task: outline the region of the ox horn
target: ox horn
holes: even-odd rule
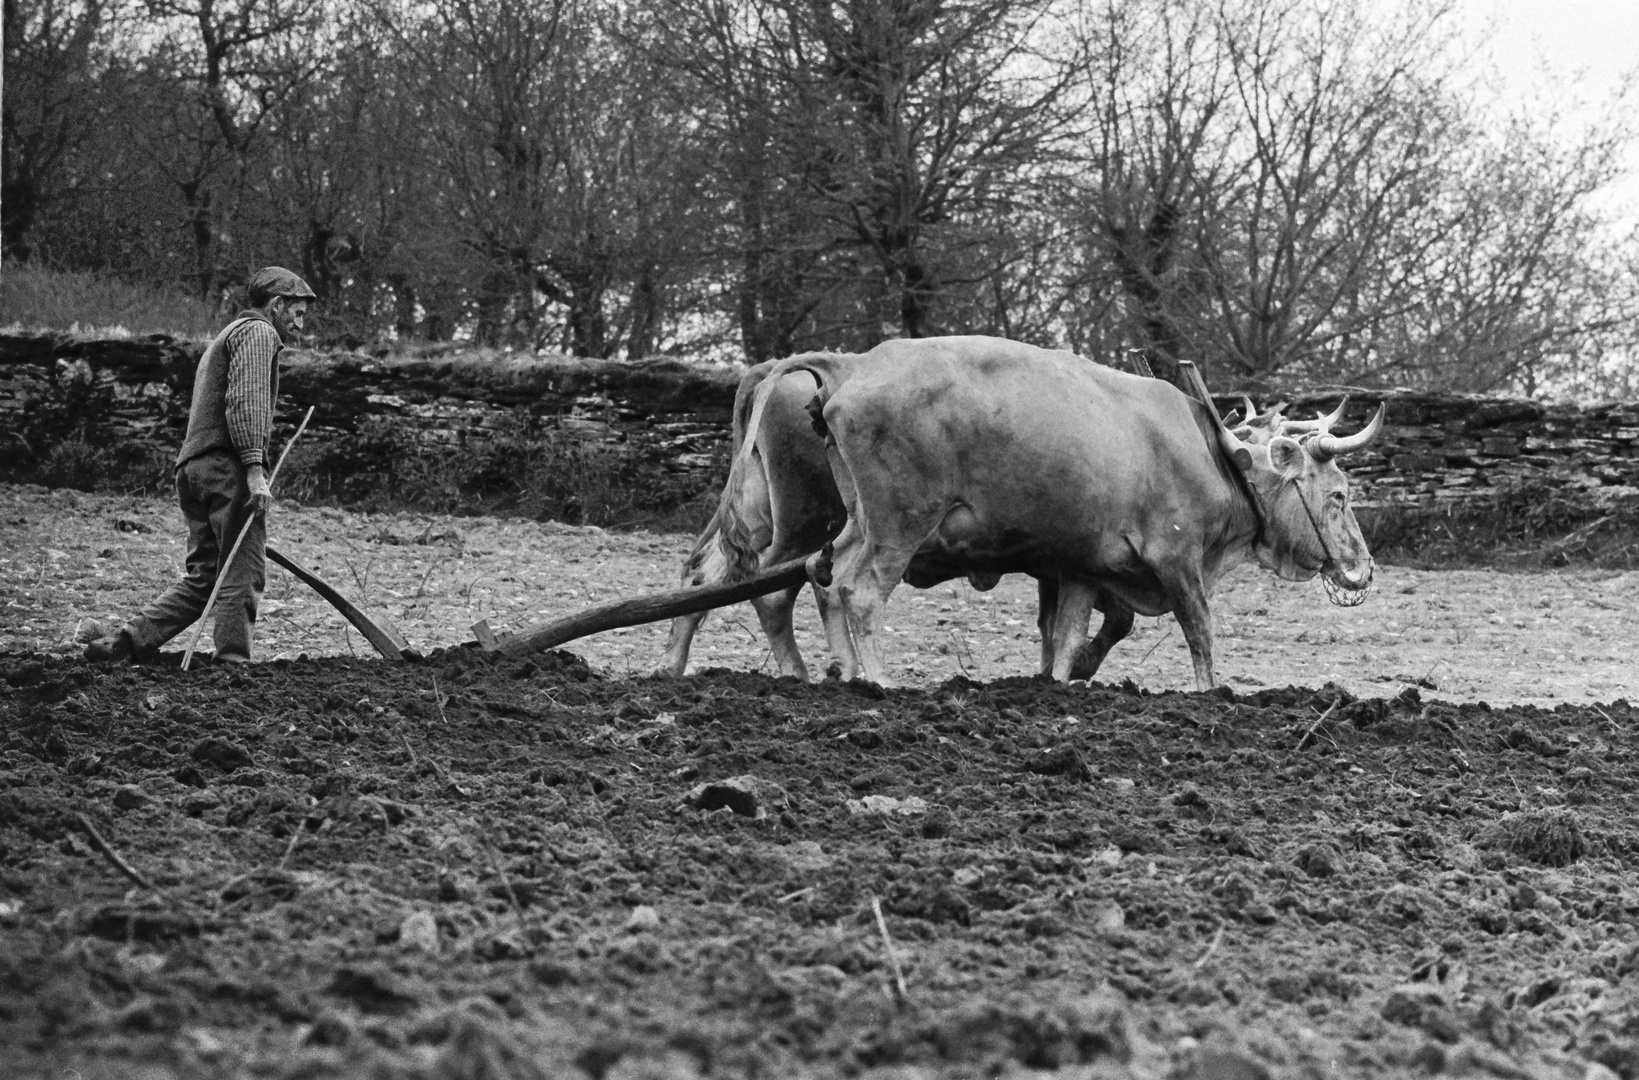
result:
[[[1316,419],[1308,421],[1283,421],[1280,428],[1281,434],[1316,432],[1324,433],[1341,418],[1349,400],[1345,394],[1337,408],[1329,414],[1319,415]]]
[[[1311,452],[1319,461],[1366,447],[1377,437],[1383,426],[1386,413],[1386,404],[1380,404],[1379,409],[1365,428],[1351,436],[1341,437],[1321,433],[1309,441]]]

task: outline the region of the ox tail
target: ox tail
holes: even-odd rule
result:
[[[712,546],[722,547],[723,521],[743,489],[743,484],[735,484],[732,472],[730,481],[726,484],[711,518],[696,540],[683,564],[682,583],[686,586],[706,583],[702,570],[710,560]],[[744,442],[757,390],[766,382],[775,362],[764,362],[749,369],[738,384],[731,414],[731,466]],[[728,565],[734,566],[737,560],[725,549],[722,553]]]
[[[715,542],[720,544],[724,515],[738,489],[731,474],[730,482],[726,484],[711,518],[686,557],[683,568],[683,585],[700,584],[694,579],[705,562],[710,548]],[[751,368],[738,384],[731,414],[731,465],[745,441],[745,433],[756,391],[766,380],[772,364],[764,363]]]
[[[751,577],[759,568],[762,553],[755,540],[755,526],[747,516],[743,498],[753,470],[762,467],[757,460],[757,438],[769,398],[782,377],[800,371],[808,372],[815,380],[817,392],[822,402],[828,398],[828,387],[836,382],[830,371],[834,354],[800,354],[771,365],[758,381],[743,382],[737,394],[734,419],[736,432],[734,454],[728,479],[714,521],[719,531],[719,541],[728,563],[728,579],[733,581]]]

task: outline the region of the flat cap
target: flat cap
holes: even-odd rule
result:
[[[268,297],[281,296],[306,299],[316,299],[316,295],[302,278],[290,270],[277,266],[268,266],[257,271],[249,281],[249,291],[252,297],[263,296]]]

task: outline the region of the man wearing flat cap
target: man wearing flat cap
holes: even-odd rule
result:
[[[265,513],[273,501],[266,472],[279,382],[278,354],[303,328],[305,313],[315,294],[299,276],[279,266],[259,269],[248,284],[249,307],[215,337],[203,354],[196,369],[188,426],[176,463],[176,493],[189,530],[185,575],[117,632],[89,643],[85,657],[96,662],[152,660],[162,645],[202,617],[224,560],[248,518],[253,522],[224,579],[215,609],[215,660],[247,663],[251,658],[255,618],[265,579]]]

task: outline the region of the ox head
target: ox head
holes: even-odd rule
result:
[[[1249,444],[1259,450],[1247,475],[1256,489],[1266,517],[1266,533],[1255,550],[1259,563],[1290,580],[1307,580],[1321,573],[1335,603],[1347,595],[1363,597],[1373,578],[1374,564],[1350,504],[1348,480],[1335,459],[1370,444],[1382,430],[1386,408],[1382,405],[1366,427],[1352,436],[1334,436],[1329,430],[1344,411],[1341,405],[1333,413],[1313,421],[1281,421],[1277,430]]]

